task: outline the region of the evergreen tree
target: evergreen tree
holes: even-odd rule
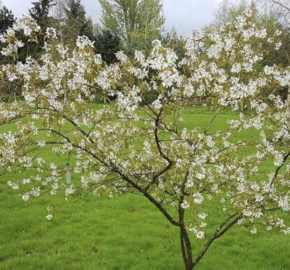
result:
[[[50,24],[52,19],[49,15],[51,9],[55,4],[54,0],[40,0],[37,2],[32,2],[33,6],[29,11],[30,16],[36,21],[41,28],[43,33],[45,33]]]
[[[11,10],[10,10],[4,6],[0,8],[0,33],[2,33],[6,31],[8,27],[11,27],[15,21],[15,19],[14,15]]]
[[[94,39],[93,32],[93,24],[91,19],[86,17],[86,11],[84,6],[81,2],[81,0],[68,0],[65,7],[66,22],[63,31],[63,35],[64,41],[71,44],[75,41],[77,36],[83,36],[83,35],[87,36],[91,39]]]
[[[121,50],[120,46],[121,41],[119,37],[113,33],[108,29],[102,29],[100,30],[99,30],[95,38],[95,48],[97,53],[101,55],[103,60],[108,64],[109,64],[113,63],[117,61],[115,54],[116,53]]]

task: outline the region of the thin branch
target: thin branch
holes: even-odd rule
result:
[[[271,181],[270,186],[271,188],[274,182],[277,177],[280,170],[284,165],[286,161],[290,155],[290,152],[289,152],[284,156],[282,164],[277,167],[277,169],[276,169],[272,180]]]
[[[220,107],[219,107],[211,120],[205,128],[204,131],[205,136],[207,133],[207,132],[217,116],[220,110]]]
[[[235,217],[238,213],[235,213],[226,219],[218,228],[212,237],[206,244],[203,249],[193,262],[192,267],[194,267],[203,257],[213,242],[220,237],[226,232],[235,224],[236,224],[238,220],[242,217],[242,214],[239,214],[235,219],[230,222],[231,219]],[[227,224],[228,224],[223,230],[221,229]]]
[[[285,9],[289,12],[290,12],[290,8],[289,8],[280,2],[276,0],[272,0],[274,3],[279,5],[283,8]]]

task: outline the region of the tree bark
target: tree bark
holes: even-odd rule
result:
[[[192,249],[190,240],[184,224],[183,224],[181,225],[180,226],[180,241],[182,253],[184,263],[185,267],[185,270],[192,270],[193,261],[192,260]]]

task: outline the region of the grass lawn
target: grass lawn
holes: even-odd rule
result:
[[[76,269],[93,270],[106,269],[110,270],[133,269],[143,270],[154,269],[159,270],[184,269],[179,242],[179,231],[170,224],[155,207],[144,198],[140,196],[129,194],[111,199],[105,194],[96,196],[83,194],[79,197],[66,202],[62,193],[55,196],[46,195],[25,202],[18,196],[18,192],[7,187],[6,181],[21,179],[26,176],[13,173],[4,173],[0,180],[0,269],[27,270],[49,269],[70,270]],[[200,270],[222,270],[226,269],[261,270],[290,270],[290,236],[285,236],[277,231],[267,232],[263,229],[258,230],[257,235],[250,235],[246,228],[235,226],[225,235],[216,241],[196,268]],[[184,110],[182,126],[189,129],[198,126],[205,127],[212,117],[214,113],[204,108],[196,111],[189,109]],[[212,129],[224,127],[227,119],[238,116],[229,112],[222,112],[213,124]],[[45,219],[47,205],[54,208],[54,217],[50,222]],[[200,251],[203,242],[193,236],[194,242],[194,254]],[[238,134],[238,140],[243,138],[258,135],[253,130]],[[54,163],[64,163],[67,161],[59,160]],[[47,149],[46,156],[51,154]],[[79,181],[76,177],[72,181]]]

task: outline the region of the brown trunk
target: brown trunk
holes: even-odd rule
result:
[[[183,223],[181,226],[180,224],[180,241],[183,259],[185,267],[186,270],[191,270],[193,269],[192,256],[192,249],[189,237],[185,227]]]

